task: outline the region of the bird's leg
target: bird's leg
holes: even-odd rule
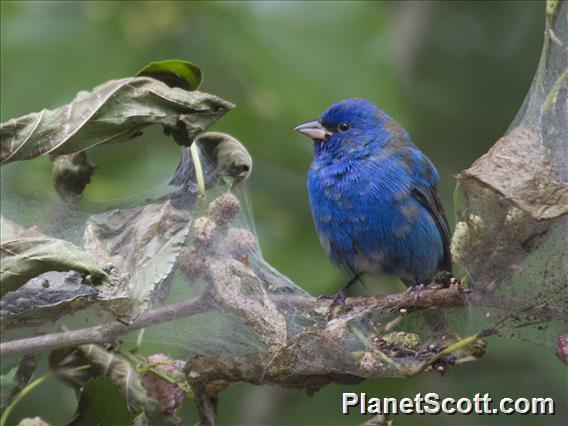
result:
[[[424,288],[424,284],[420,282],[420,280],[419,279],[415,277],[414,279],[405,279],[401,278],[401,279],[407,288],[406,291],[408,293],[413,293],[418,291],[418,292]]]
[[[357,272],[344,286],[344,287],[339,290],[332,298],[332,306],[343,305],[347,296],[349,288],[365,274],[362,272]]]
[[[407,287],[406,293],[412,293],[415,295],[415,302],[419,299],[421,291],[425,288],[424,284],[420,282],[416,276],[413,280],[403,280],[404,283]]]
[[[415,285],[412,286],[407,289],[407,292],[412,293],[418,293],[425,289],[426,287],[427,286],[423,283],[420,283],[420,282]]]
[[[421,295],[422,290],[424,290],[426,286],[422,283],[418,283],[418,284],[410,288],[410,291],[414,293],[415,297],[415,303],[420,297],[420,293]]]

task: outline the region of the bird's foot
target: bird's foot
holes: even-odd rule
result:
[[[408,287],[406,291],[409,293],[419,292],[425,289],[426,288],[425,284],[421,283],[419,283],[413,286],[409,287]]]
[[[332,300],[332,307],[340,304],[343,305],[347,296],[349,288],[356,282],[359,281],[366,288],[365,284],[361,279],[364,273],[360,272],[355,274],[342,288],[342,289],[335,294],[331,296],[327,295],[318,296],[317,300]]]
[[[344,287],[334,295],[322,295],[317,297],[318,302],[319,301],[331,301],[331,307],[333,307],[345,304],[345,300],[347,296],[348,290],[348,288]]]
[[[449,272],[445,271],[441,271],[437,273],[432,282],[432,284],[439,286],[443,288],[448,288],[455,280],[454,276]]]
[[[420,298],[420,295],[421,291],[425,289],[427,287],[422,283],[420,283],[416,285],[411,287],[408,287],[406,291],[409,294],[414,294],[415,298],[415,302],[416,301]]]
[[[348,287],[344,287],[339,291],[335,295],[325,298],[332,301],[329,307],[327,317],[327,321],[332,320],[336,311],[336,307],[341,309],[344,306],[348,291]]]
[[[346,303],[345,302],[348,292],[348,287],[344,287],[339,291],[332,297],[332,302],[331,306],[333,307],[338,306],[342,306]]]
[[[334,311],[336,307],[340,307],[344,306],[347,295],[349,289],[354,283],[358,281],[362,282],[361,278],[364,274],[363,272],[359,272],[354,275],[345,286],[334,295],[332,296],[322,296],[318,297],[318,300],[331,300],[331,304],[329,309],[328,320],[330,320]]]
[[[318,302],[319,301],[324,301],[331,300],[336,296],[334,295],[321,295],[317,297]]]

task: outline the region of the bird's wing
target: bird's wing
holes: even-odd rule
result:
[[[429,211],[441,235],[443,243],[443,258],[440,264],[441,269],[448,272],[452,273],[452,264],[450,246],[451,238],[448,221],[438,194],[435,182],[427,182],[421,179],[413,185],[412,194],[417,200],[422,205]]]

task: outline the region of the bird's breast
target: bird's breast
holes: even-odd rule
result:
[[[361,173],[361,169],[352,164],[341,169],[330,167],[313,167],[310,171],[308,177],[308,188],[311,207],[317,231],[324,247],[352,249],[353,243],[360,239],[365,233],[374,235],[383,234],[386,214],[383,209],[388,207],[394,199],[386,188],[381,189],[381,177],[376,173]],[[331,243],[326,243],[327,238]]]

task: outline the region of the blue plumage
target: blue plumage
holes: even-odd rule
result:
[[[451,272],[450,239],[447,222],[437,191],[438,173],[428,158],[412,143],[408,134],[396,121],[367,100],[349,99],[336,103],[324,112],[319,120],[303,124],[295,129],[314,140],[314,158],[308,173],[308,190],[315,226],[323,247],[333,263],[356,276],[366,273],[397,276],[408,286],[427,283],[440,271]]]

